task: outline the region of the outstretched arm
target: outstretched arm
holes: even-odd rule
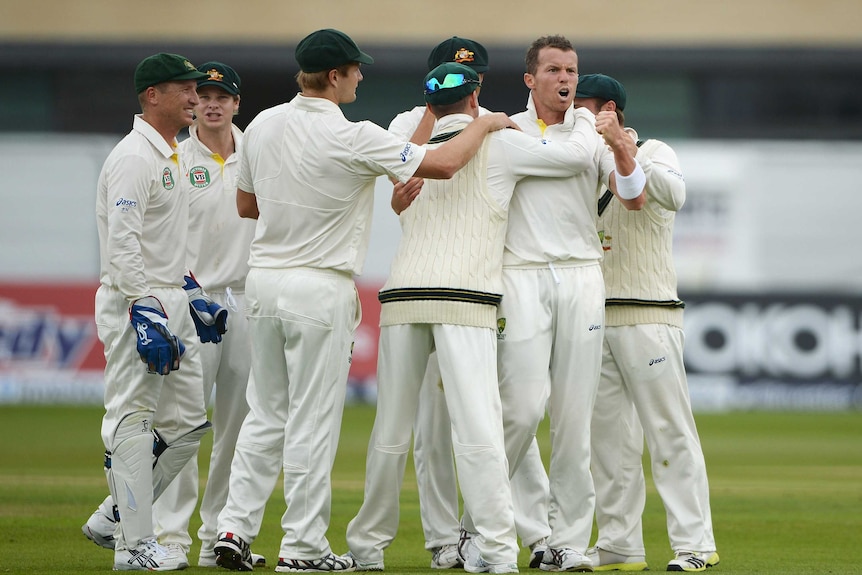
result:
[[[414,176],[435,179],[449,179],[473,157],[489,132],[505,128],[518,128],[505,113],[493,113],[481,116],[472,121],[463,131],[454,138],[436,148],[428,150]]]

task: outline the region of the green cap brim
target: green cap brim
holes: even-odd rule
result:
[[[199,80],[203,78],[207,78],[210,76],[207,74],[196,70],[194,71],[190,71],[184,74],[175,77],[168,81],[196,80]]]

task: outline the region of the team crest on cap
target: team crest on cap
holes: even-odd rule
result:
[[[197,68],[188,60],[184,60],[183,64],[188,70],[193,71],[197,71]]]
[[[162,182],[163,186],[166,190],[172,190],[175,185],[174,179],[172,173],[170,169],[166,167],[163,172],[162,178]]]
[[[220,73],[214,68],[209,70],[205,73],[209,74],[209,80],[221,82],[223,79],[224,75]]]
[[[475,61],[474,60],[475,53],[465,48],[461,48],[456,51],[454,56],[453,61],[457,63],[471,62]]]
[[[210,175],[207,168],[202,166],[194,166],[189,173],[189,180],[192,185],[197,188],[204,188],[210,185],[211,181]]]

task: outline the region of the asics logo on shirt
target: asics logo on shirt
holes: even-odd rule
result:
[[[666,356],[662,356],[662,357],[650,360],[648,365],[651,366],[655,364],[660,363],[666,361]]]
[[[405,162],[414,157],[414,152],[412,144],[408,142],[405,146],[400,155],[402,162]]]
[[[115,206],[120,208],[122,212],[128,212],[130,208],[134,208],[137,206],[137,202],[133,200],[123,198],[119,198],[116,203]]]
[[[602,326],[601,324],[591,324],[588,329],[588,331],[592,331],[599,330],[603,327]]]

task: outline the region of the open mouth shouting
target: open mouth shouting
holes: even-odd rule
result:
[[[569,86],[561,86],[557,91],[559,98],[561,103],[566,103],[570,102],[573,98],[574,90]]]

